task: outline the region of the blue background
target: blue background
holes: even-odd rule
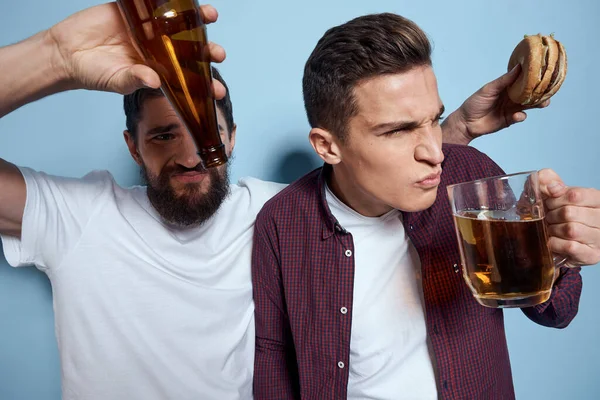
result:
[[[495,135],[477,140],[472,144],[492,157],[508,172],[552,167],[570,185],[600,187],[597,153],[600,146],[600,134],[597,123],[597,95],[600,91],[600,80],[595,74],[600,63],[597,41],[600,36],[600,2],[595,0],[561,1],[488,1],[310,0],[291,2],[276,0],[216,0],[212,3],[220,12],[220,22],[209,28],[209,38],[225,47],[229,57],[220,68],[231,89],[235,118],[239,127],[232,179],[248,175],[269,180],[288,182],[319,164],[307,142],[308,127],[302,103],[301,80],[304,62],[324,30],[356,16],[372,12],[393,11],[416,21],[434,41],[434,66],[447,110],[452,110],[479,87],[503,73],[512,50],[524,34],[553,33],[565,44],[569,59],[569,74],[560,92],[554,97],[550,109],[531,111],[527,121]],[[117,94],[78,91],[59,94],[28,105],[0,120],[0,157],[15,163],[61,175],[80,176],[93,169],[109,169],[123,186],[138,182],[138,170],[128,154],[122,138],[124,123],[121,97]],[[538,327],[517,310],[506,311],[507,333],[518,399],[600,399],[599,303],[600,270],[597,266],[584,269],[584,289],[578,317],[565,331]],[[0,255],[0,399],[60,399],[60,369],[54,333],[51,288],[45,276],[33,268],[11,269]],[[0,46],[17,42],[96,2],[83,0],[3,2],[0,17]]]

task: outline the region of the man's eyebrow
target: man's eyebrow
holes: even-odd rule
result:
[[[371,129],[374,132],[388,132],[405,130],[408,131],[418,128],[420,126],[420,122],[416,121],[401,121],[384,122],[375,126]],[[434,119],[437,120],[444,114],[446,106],[442,105],[439,110],[438,114],[436,115]]]
[[[179,124],[172,123],[174,124],[171,124],[158,126],[150,129],[146,132],[146,135],[150,136],[151,135],[155,135],[162,134],[170,132],[179,128]]]

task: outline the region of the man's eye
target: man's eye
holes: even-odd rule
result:
[[[443,116],[439,116],[435,122],[434,120],[434,124],[440,124],[441,122],[445,117]]]
[[[394,136],[402,134],[407,132],[407,130],[403,129],[398,129],[390,131],[384,133],[383,135],[386,136]]]
[[[164,133],[166,134],[161,134],[153,137],[154,140],[161,141],[165,141],[172,140],[174,137],[174,135],[170,133]]]

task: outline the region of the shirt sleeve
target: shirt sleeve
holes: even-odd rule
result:
[[[554,284],[551,296],[547,301],[537,306],[520,309],[528,318],[534,322],[544,326],[558,328],[563,328],[567,327],[577,314],[582,288],[582,278],[580,272],[581,268],[573,268],[561,267],[559,271],[559,275]],[[504,171],[493,161],[486,155],[481,153],[482,157],[480,162],[484,167],[488,176],[504,175]]]
[[[47,270],[57,267],[63,259],[76,244],[95,209],[101,204],[100,197],[111,185],[112,179],[109,173],[100,171],[91,173],[81,179],[58,177],[35,171],[28,168],[19,168],[24,178],[26,185],[26,203],[23,216],[21,234],[20,238],[7,235],[1,235],[4,253],[8,263],[14,267],[34,265],[41,270]]]
[[[252,257],[252,268],[253,290],[255,306],[256,341],[254,380],[254,396],[255,400],[272,399],[295,399],[299,397],[297,365],[281,280],[281,273],[276,232],[274,226],[265,215],[260,213],[255,224],[254,243]]]
[[[531,320],[543,326],[558,328],[563,328],[567,327],[577,314],[583,284],[580,272],[580,267],[575,268],[561,267],[559,272],[560,274],[554,284],[549,300],[536,306],[522,309],[523,313]]]

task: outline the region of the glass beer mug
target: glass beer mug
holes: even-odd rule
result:
[[[204,167],[209,168],[227,163],[227,155],[219,133],[215,103],[212,91],[212,77],[205,25],[198,4],[196,0],[117,0],[121,12],[129,28],[139,53],[145,60],[161,77],[161,89],[192,136]]]
[[[553,257],[548,247],[548,236],[543,203],[536,171],[531,171],[495,177],[448,186],[447,189],[452,210],[461,257],[463,277],[475,298],[481,305],[494,308],[527,307],[542,303],[549,299],[558,267],[564,264],[566,259]]]

